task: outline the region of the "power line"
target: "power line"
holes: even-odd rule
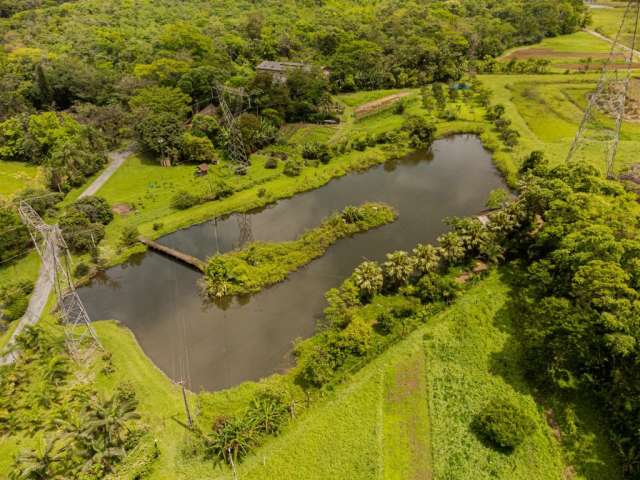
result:
[[[592,143],[604,144],[606,176],[611,177],[613,173],[613,166],[620,140],[620,135],[632,74],[634,56],[640,18],[640,3],[635,0],[629,0],[607,59],[603,65],[597,86],[590,98],[577,132],[566,159],[567,163],[575,160],[579,152]],[[621,39],[624,26],[633,18],[633,34],[631,46],[627,47],[621,43]],[[613,127],[604,125],[596,117],[597,110],[605,107],[605,114],[610,114],[615,120]],[[615,61],[621,54],[625,61],[623,76],[620,72],[624,68],[617,68]],[[631,16],[634,3],[636,7],[635,14]]]

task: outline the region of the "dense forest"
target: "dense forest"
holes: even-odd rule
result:
[[[138,0],[109,2],[90,0],[18,13],[0,22],[5,47],[0,54],[0,132],[0,159],[25,161],[53,166],[58,170],[49,174],[50,188],[66,191],[102,166],[105,150],[134,129],[144,146],[159,154],[158,137],[163,138],[162,153],[174,160],[212,160],[214,146],[225,145],[212,124],[200,140],[185,134],[185,124],[192,112],[214,100],[213,88],[218,82],[247,88],[258,106],[267,111],[260,120],[250,115],[243,119],[251,150],[269,142],[281,121],[318,120],[329,117],[328,92],[415,86],[459,79],[475,62],[498,55],[507,48],[574,31],[584,25],[588,16],[581,0],[550,0],[494,2],[490,0],[341,2],[292,0],[284,2]],[[292,76],[285,85],[274,85],[255,75],[255,66],[263,60],[287,59],[329,69],[328,79],[311,71]],[[76,168],[64,152],[71,141],[76,152],[86,152]],[[59,166],[74,173],[61,173]]]

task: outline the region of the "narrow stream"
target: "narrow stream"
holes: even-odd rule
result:
[[[364,259],[383,260],[385,253],[400,249],[409,250],[418,243],[432,242],[447,229],[442,220],[447,216],[475,214],[483,209],[489,192],[505,185],[492,163],[490,154],[475,136],[459,135],[435,142],[430,152],[416,152],[402,159],[334,180],[322,188],[301,194],[245,216],[237,215],[185,229],[162,238],[160,242],[204,259],[218,250],[223,252],[234,248],[246,238],[268,241],[290,240],[317,224],[333,211],[368,201],[388,202],[399,211],[399,219],[392,224],[337,242],[325,255],[294,274],[286,281],[251,297],[234,300],[223,308],[203,302],[197,286],[198,273],[168,258],[152,252],[138,256],[127,264],[112,268],[79,291],[92,319],[116,319],[131,329],[145,352],[167,375],[176,380],[186,376],[192,390],[218,390],[263,377],[286,368],[291,363],[290,354],[293,340],[311,336],[325,305],[324,293],[341,282]]]

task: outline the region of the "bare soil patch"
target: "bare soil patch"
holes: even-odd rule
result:
[[[609,57],[609,53],[579,52],[571,52],[557,51],[550,48],[539,47],[537,48],[527,48],[513,52],[504,58],[509,60],[512,59],[545,58],[580,58],[580,57],[596,59],[605,59]],[[615,58],[623,61],[626,57],[622,54],[618,54]]]
[[[391,95],[374,101],[363,104],[356,108],[354,112],[356,117],[359,118],[387,107],[405,97],[409,95],[409,92],[403,92]]]
[[[123,216],[129,215],[133,210],[133,209],[130,204],[124,203],[117,203],[119,204],[114,204],[112,207],[112,211],[117,214]]]
[[[625,109],[624,120],[632,122],[640,122],[640,79],[633,78],[630,83],[628,95],[625,104]],[[610,94],[612,94],[607,96],[612,100],[598,102],[598,107],[604,112],[612,116],[616,110],[614,103],[615,95],[621,93],[624,88],[625,88],[623,82],[617,82],[611,84],[607,87]]]

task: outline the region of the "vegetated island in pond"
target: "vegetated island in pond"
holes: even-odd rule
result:
[[[266,287],[285,280],[289,274],[324,254],[328,248],[339,240],[395,221],[398,213],[390,206],[383,203],[366,203],[358,207],[348,206],[324,219],[319,226],[306,232],[296,240],[285,242],[253,242],[242,249],[208,258],[203,281],[203,289],[206,295],[212,298],[220,298],[226,296],[256,293]]]

